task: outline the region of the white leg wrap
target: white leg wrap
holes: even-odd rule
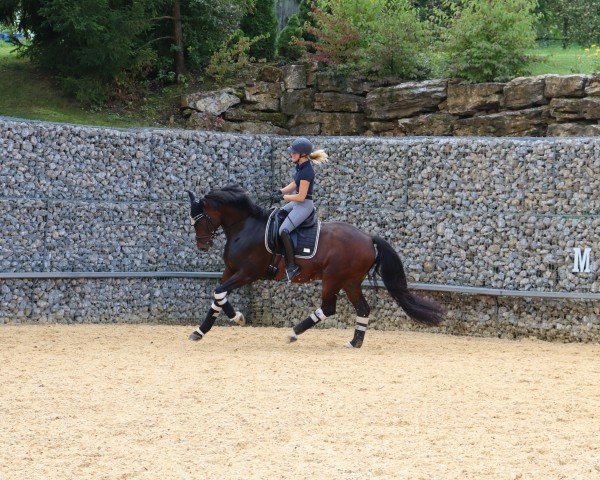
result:
[[[199,327],[194,331],[197,333],[201,336],[203,337],[205,335],[200,329],[200,327]]]
[[[211,306],[211,308],[217,312],[220,312],[222,309],[223,308],[217,305],[213,302]]]
[[[357,316],[356,319],[356,330],[366,332],[369,320],[369,319],[370,318],[366,317]]]
[[[227,292],[217,293],[215,291],[214,296],[214,298],[217,300],[221,300],[225,298],[227,296]]]
[[[317,316],[319,320],[324,321],[327,317],[323,312],[321,308],[320,308],[315,311],[315,315]]]
[[[237,324],[241,326],[245,325],[245,319],[242,313],[238,311],[235,315],[231,320]]]

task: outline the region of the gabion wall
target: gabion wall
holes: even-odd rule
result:
[[[600,215],[600,139],[428,138],[317,137],[313,143],[329,152],[331,163],[318,167],[317,202],[322,220],[344,220],[390,241],[403,258],[409,281],[507,289],[599,293]],[[197,252],[189,224],[186,188],[201,195],[216,187],[238,182],[263,206],[269,192],[290,182],[292,168],[285,150],[291,139],[283,137],[166,130],[121,130],[9,120],[0,121],[0,272],[74,271],[221,271],[222,235],[208,255]],[[0,322],[106,322],[121,321],[194,323],[204,317],[216,281],[160,279],[4,280],[0,285]],[[483,335],[593,341],[600,340],[600,302],[434,294],[448,309],[447,319],[440,331]],[[298,286],[262,282],[243,289],[231,299],[256,324],[290,325],[304,318],[320,304],[318,285]],[[410,323],[384,290],[368,290],[373,328],[420,328]],[[341,293],[338,314],[325,322],[325,326],[354,325],[354,311]],[[592,248],[590,273],[573,273],[573,247]]]

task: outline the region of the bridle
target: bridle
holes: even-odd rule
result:
[[[220,225],[216,225],[212,218],[205,212],[203,212],[195,216],[190,216],[191,225],[194,227],[199,221],[204,220],[206,223],[207,228],[210,232],[209,234],[199,235],[195,234],[195,239],[197,243],[206,244],[206,245],[210,244],[214,240],[217,235],[217,231]],[[246,220],[248,217],[244,217],[233,223],[227,226],[223,225],[223,230],[227,233],[226,229],[230,228]],[[206,241],[204,240],[209,239]]]
[[[191,223],[193,227],[201,220],[205,220],[211,232],[210,234],[199,235],[195,235],[196,242],[207,243],[212,242],[216,236],[218,227],[214,223],[212,219],[207,213],[202,213],[194,217],[190,217]],[[205,242],[205,239],[209,241]]]

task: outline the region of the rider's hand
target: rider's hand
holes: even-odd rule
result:
[[[279,202],[283,200],[283,193],[280,191],[282,190],[275,190],[271,195],[271,200],[274,202]]]

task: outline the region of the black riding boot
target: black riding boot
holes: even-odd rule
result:
[[[295,264],[294,251],[293,243],[288,230],[283,230],[280,235],[285,249],[286,273],[288,282],[291,282],[294,277],[298,274],[300,270],[299,266]]]

